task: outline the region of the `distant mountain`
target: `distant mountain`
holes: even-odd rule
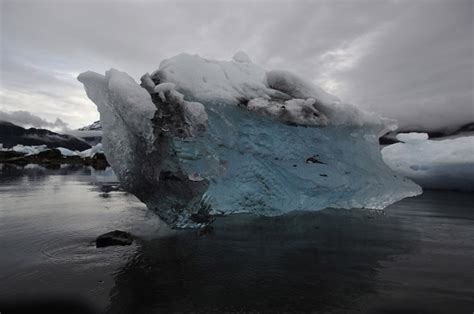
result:
[[[87,126],[82,127],[77,130],[79,131],[97,131],[102,130],[102,128],[100,120],[98,120]]]
[[[450,134],[450,136],[463,134],[474,133],[474,122],[473,122],[466,124],[461,127]]]
[[[2,143],[5,148],[10,148],[18,144],[27,145],[46,145],[50,148],[63,147],[72,150],[82,151],[90,148],[91,146],[84,141],[74,136],[65,134],[60,134],[44,129],[31,128],[27,129],[6,121],[0,121],[0,143]]]
[[[80,128],[76,130],[70,131],[67,133],[69,134],[77,137],[83,140],[92,146],[96,145],[102,141],[102,128],[100,120],[98,120],[89,125]]]

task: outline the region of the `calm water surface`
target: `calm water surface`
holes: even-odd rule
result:
[[[41,310],[62,313],[84,312],[99,313],[166,313],[181,312],[220,313],[224,312],[257,313],[315,312],[332,313],[473,313],[474,306],[474,195],[457,192],[426,191],[422,196],[401,201],[382,212],[361,210],[342,210],[330,209],[312,213],[297,213],[275,218],[241,215],[220,218],[215,222],[213,234],[199,234],[196,230],[172,231],[132,195],[121,191],[111,171],[97,171],[84,167],[67,167],[54,171],[31,165],[24,169],[0,164],[0,312]],[[98,235],[116,229],[130,231],[139,238],[132,246],[96,249],[93,241]]]

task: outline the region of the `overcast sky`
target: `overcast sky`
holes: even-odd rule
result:
[[[26,111],[52,124],[64,121],[73,129],[88,124],[99,118],[95,105],[87,97],[76,77],[82,71],[91,70],[102,73],[112,67],[125,71],[137,79],[144,73],[155,70],[162,59],[184,52],[196,53],[204,57],[229,60],[236,51],[243,50],[258,64],[267,69],[287,69],[308,79],[344,100],[391,118],[398,118],[400,126],[411,127],[423,126],[434,128],[474,121],[474,90],[473,86],[474,66],[474,0],[351,1],[347,0],[317,1],[171,1],[47,1],[1,0],[1,46],[0,109],[4,116],[12,115],[12,111]],[[15,114],[28,120],[29,114]]]

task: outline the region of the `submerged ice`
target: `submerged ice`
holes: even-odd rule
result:
[[[208,223],[213,215],[246,212],[272,216],[295,210],[319,210],[327,207],[380,209],[403,198],[421,193],[420,187],[390,170],[383,162],[378,145],[378,135],[394,127],[392,122],[364,112],[285,71],[266,71],[251,62],[244,53],[237,53],[232,61],[215,61],[185,54],[163,61],[157,71],[143,76],[139,86],[128,74],[113,69],[102,75],[92,72],[82,73],[78,78],[85,86],[87,94],[96,104],[100,113],[103,130],[103,148],[107,158],[124,188],[135,195],[172,227],[195,227]]]

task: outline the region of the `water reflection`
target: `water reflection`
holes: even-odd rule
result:
[[[70,165],[56,170],[35,166],[20,167],[0,165],[0,247],[0,312],[6,302],[20,302],[30,295],[40,301],[67,298],[83,301],[95,309],[111,313],[232,312],[335,312],[378,313],[382,312],[449,313],[454,308],[467,313],[474,308],[474,274],[471,269],[474,262],[473,195],[466,193],[432,192],[394,204],[381,213],[362,210],[325,210],[314,213],[298,213],[272,218],[243,215],[217,218],[213,233],[199,234],[196,230],[178,231],[169,229],[135,197],[122,191],[111,170],[98,171],[88,167]],[[115,229],[129,231],[139,238],[132,246],[96,249],[92,241],[99,235]]]
[[[98,171],[88,167],[73,165],[66,165],[56,170],[34,165],[19,167],[12,165],[1,165],[0,170],[0,243],[1,250],[0,267],[0,312],[9,313],[5,310],[13,305],[15,310],[27,312],[32,308],[36,308],[34,312],[42,312],[56,304],[58,309],[68,305],[58,301],[70,300],[71,306],[75,307],[74,299],[97,309],[103,309],[108,303],[108,295],[113,282],[113,274],[134,252],[136,245],[105,250],[97,250],[93,242],[98,235],[116,229],[127,230],[139,236],[157,233],[161,226],[157,216],[153,217],[135,197],[122,191],[111,170]]]
[[[406,253],[413,249],[415,234],[404,229],[395,219],[382,215],[368,215],[367,211],[324,210],[316,213],[300,213],[274,218],[267,218],[244,215],[221,218],[216,221],[213,234],[201,236],[194,231],[181,232],[174,235],[141,242],[134,257],[116,275],[108,313],[233,312],[303,312],[358,307],[355,303],[360,295],[374,294],[379,261],[389,259],[392,255]]]

